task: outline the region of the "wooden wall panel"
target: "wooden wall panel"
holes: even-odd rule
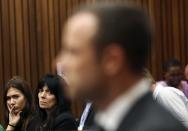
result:
[[[0,97],[1,95],[0,100],[0,107],[3,107],[2,97],[3,93],[3,89],[2,91],[3,86],[2,83],[4,83],[4,79],[2,78],[4,78],[3,63],[3,56],[2,58],[3,54],[3,51],[2,53],[3,49],[2,44],[0,44],[0,84],[1,82],[0,89]],[[2,38],[2,12],[0,9],[0,43],[3,43]],[[1,108],[0,113],[0,120],[2,120],[2,119],[3,111],[2,113],[3,109],[4,108]],[[1,4],[0,2],[0,6],[1,8]]]
[[[31,85],[32,89],[35,88],[40,77],[49,72],[56,72],[52,65],[53,61],[61,46],[61,32],[64,23],[68,16],[72,14],[73,9],[81,3],[94,3],[102,0],[0,0],[0,96],[2,96],[5,83],[14,75],[19,75],[25,78]],[[154,26],[154,45],[148,62],[148,66],[156,79],[162,78],[162,64],[167,58],[175,57],[181,60],[184,66],[188,61],[188,0],[104,0],[109,1],[133,2],[145,9],[148,14],[149,15]],[[73,112],[78,116],[81,111],[80,102],[74,102],[73,107]],[[2,119],[3,110],[0,108],[0,116]],[[0,107],[2,106],[2,97],[0,97]]]

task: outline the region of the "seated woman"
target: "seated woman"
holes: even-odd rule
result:
[[[70,103],[65,96],[63,90],[62,90],[65,85],[63,79],[59,76],[51,75],[47,75],[42,78],[42,79],[38,84],[38,86],[36,92],[36,107],[38,111],[38,114],[33,121],[32,126],[31,126],[33,130],[42,130],[46,131],[50,130],[54,131],[55,130],[75,130],[77,127],[77,125],[74,119],[70,113]]]
[[[31,119],[32,119],[33,106],[32,101],[32,95],[29,87],[26,81],[19,77],[14,77],[10,80],[9,80],[6,86],[4,94],[4,98],[5,114],[5,125],[7,125],[7,126],[6,130],[17,131],[23,131],[27,130]]]

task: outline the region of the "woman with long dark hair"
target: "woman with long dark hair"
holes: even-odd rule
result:
[[[29,124],[32,118],[33,110],[32,98],[32,94],[29,86],[27,82],[20,77],[16,76],[17,77],[14,77],[10,80],[8,82],[5,89],[4,96],[5,115],[5,125],[7,126],[6,130],[17,131],[24,131],[28,130]]]
[[[36,106],[38,114],[34,120],[32,126],[31,126],[33,130],[43,130],[47,131],[50,130],[75,130],[77,126],[77,125],[73,117],[70,112],[70,101],[66,98],[63,90],[63,86],[66,86],[64,81],[63,80],[60,76],[48,74],[43,77],[38,84],[38,86],[36,90]]]

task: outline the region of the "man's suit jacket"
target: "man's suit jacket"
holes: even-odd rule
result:
[[[120,124],[120,125],[117,130],[118,131],[186,131],[186,128],[175,118],[165,109],[153,100],[152,93],[148,93],[148,94],[141,98],[132,108],[129,112],[124,118]],[[98,128],[98,129],[98,131],[105,131],[103,130]],[[97,129],[93,129],[96,131]]]

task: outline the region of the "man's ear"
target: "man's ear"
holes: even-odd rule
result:
[[[125,61],[125,56],[123,51],[121,47],[114,43],[115,44],[112,44],[105,48],[103,53],[102,62],[103,69],[104,73],[108,76],[114,76],[120,73],[124,67]]]

